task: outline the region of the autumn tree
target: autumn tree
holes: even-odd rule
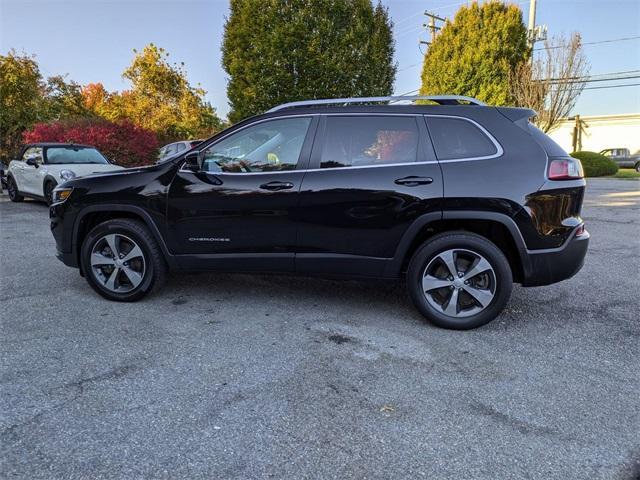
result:
[[[20,146],[22,132],[41,119],[41,103],[45,86],[37,63],[32,56],[18,54],[14,51],[10,51],[7,55],[0,55],[0,158],[8,159]]]
[[[0,55],[0,157],[8,159],[18,151],[22,143],[22,133],[37,122],[64,120],[91,116],[90,110],[86,108],[80,85],[72,81],[67,81],[64,76],[52,76],[45,80],[42,76],[35,58],[26,54],[18,55],[15,51],[11,51],[5,56]]]
[[[544,47],[541,51],[539,56],[534,57],[533,61],[521,64],[512,74],[511,81],[512,89],[516,105],[534,109],[538,114],[534,121],[545,133],[552,130],[562,118],[568,116],[585,86],[585,81],[589,71],[589,66],[583,52],[581,38],[578,33],[574,33],[568,39],[562,36],[555,37],[549,41],[545,41]]]
[[[369,0],[296,0],[285,2],[277,0],[230,0],[230,14],[224,27],[223,52],[223,66],[229,77],[227,92],[231,109],[229,119],[233,122],[254,114],[260,113],[278,104],[290,101],[323,98],[387,95],[391,94],[396,68],[393,58],[394,48],[391,22],[386,9],[379,3],[375,8]]]
[[[96,102],[94,106],[99,114],[110,120],[127,119],[139,126],[157,133],[164,141],[210,135],[222,128],[222,122],[211,105],[204,98],[206,92],[202,88],[190,86],[182,65],[169,64],[168,59],[168,52],[150,43],[140,52],[135,51],[135,56],[131,64],[123,73],[123,77],[131,82],[131,89],[120,93],[108,93],[99,91],[99,87],[92,87],[85,95],[85,101]],[[99,101],[95,95],[101,95]]]
[[[512,105],[514,100],[509,81],[513,71],[530,57],[527,45],[527,31],[521,17],[521,11],[517,6],[495,1],[490,1],[480,5],[476,2],[460,8],[452,21],[447,21],[439,34],[428,48],[423,65],[420,93],[425,95],[434,94],[453,94],[470,96],[494,105]]]
[[[45,86],[43,99],[41,107],[42,111],[41,117],[51,121],[56,121],[74,118],[90,117],[93,113],[86,107],[82,91],[82,87],[77,83],[73,81],[67,81],[64,75],[56,75],[48,78]]]

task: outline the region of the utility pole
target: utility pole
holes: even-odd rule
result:
[[[529,9],[528,25],[527,36],[527,40],[528,46],[531,51],[530,62],[534,61],[533,60],[533,49],[535,42],[539,41],[546,40],[547,36],[547,29],[546,25],[542,25],[536,26],[536,0],[530,0]]]
[[[425,27],[429,30],[430,34],[430,41],[420,41],[420,44],[424,44],[429,45],[434,41],[437,34],[442,28],[437,25],[436,21],[445,22],[447,19],[426,11],[424,13],[425,16],[429,17],[429,22],[422,25]]]

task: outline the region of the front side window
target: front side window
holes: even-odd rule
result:
[[[263,122],[243,129],[204,149],[202,169],[207,172],[219,172],[242,173],[294,170],[297,165],[305,138],[311,121],[311,117],[297,117]]]
[[[497,148],[484,132],[471,122],[463,119],[444,117],[427,117],[427,121],[430,135],[433,143],[437,158],[441,160],[459,159],[485,157],[491,156],[497,153]]]
[[[320,164],[320,168],[335,168],[355,166],[369,166],[402,163],[408,163],[416,161],[418,148],[419,133],[415,118],[410,116],[385,116],[371,117],[349,116],[342,117],[330,116],[326,118],[326,134]]]
[[[34,159],[36,160],[38,164],[42,164],[43,160],[43,151],[42,147],[30,147],[24,152],[22,160],[25,161],[30,159]]]
[[[178,144],[177,145],[177,152],[180,152],[186,149],[186,145],[184,143],[180,143]]]
[[[107,164],[109,163],[103,155],[99,151],[94,148],[70,147],[48,147],[46,154],[48,164]]]

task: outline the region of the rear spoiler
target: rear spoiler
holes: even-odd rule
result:
[[[505,117],[524,130],[528,131],[527,125],[530,118],[536,117],[537,113],[533,109],[516,107],[496,107],[499,113],[500,113]]]

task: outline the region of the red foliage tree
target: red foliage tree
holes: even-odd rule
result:
[[[100,119],[85,119],[63,122],[39,123],[23,133],[24,143],[49,142],[76,143],[94,146],[113,162],[126,167],[138,166],[153,163],[156,159],[158,140],[154,133],[134,125],[127,121],[111,122]]]

